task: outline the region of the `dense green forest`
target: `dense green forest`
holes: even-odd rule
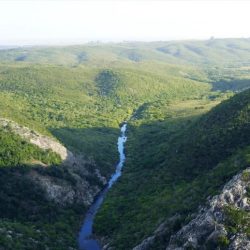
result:
[[[46,175],[55,176],[59,173],[66,170],[60,169],[61,160],[59,156],[52,152],[39,149],[38,147],[27,142],[17,135],[12,132],[9,128],[0,128],[0,138],[1,142],[0,149],[0,212],[1,216],[0,225],[1,232],[0,241],[0,249],[44,249],[47,245],[56,249],[62,249],[63,244],[75,246],[73,227],[77,230],[78,224],[77,220],[80,210],[82,214],[83,207],[80,208],[76,206],[69,208],[61,208],[56,204],[47,200],[43,189],[32,180],[29,175],[33,171],[39,171]],[[40,162],[51,166],[46,169],[42,169]],[[64,174],[66,178],[67,171]]]
[[[174,73],[162,76],[157,74],[136,69],[119,68],[111,69],[98,69],[90,67],[84,68],[80,67],[74,68],[46,65],[29,65],[25,64],[18,65],[3,65],[0,74],[1,116],[12,120],[48,135],[54,136],[72,150],[94,158],[97,163],[102,165],[101,172],[105,175],[110,174],[114,169],[114,164],[117,159],[116,146],[113,142],[117,139],[119,123],[128,118],[142,105],[146,102],[155,102],[160,100],[191,99],[204,97],[210,95],[211,85],[188,79],[184,79]]]
[[[24,47],[0,50],[0,118],[7,118],[60,142],[76,155],[83,156],[86,161],[91,162],[88,168],[98,168],[102,176],[108,179],[115,169],[115,165],[118,159],[117,144],[120,123],[128,121],[126,152],[127,158],[122,177],[109,192],[95,222],[95,233],[106,238],[115,249],[131,249],[152,233],[160,223],[176,214],[180,214],[180,220],[172,227],[172,233],[190,220],[190,216],[207,197],[216,194],[231,177],[249,164],[249,108],[250,92],[246,90],[250,87],[250,39],[211,39],[206,41],[157,42],[148,43],[92,44],[63,47]],[[43,188],[33,182],[30,176],[33,170],[45,176],[49,176],[56,182],[65,181],[74,188],[76,179],[69,166],[62,166],[60,157],[51,151],[44,151],[26,141],[5,127],[0,129],[1,146],[0,151],[1,190],[0,195],[0,227],[1,231],[0,242],[4,249],[44,249],[44,244],[50,249],[63,249],[76,248],[77,234],[86,209],[86,205],[80,204],[61,206],[46,198]],[[153,249],[163,249],[171,233],[154,243]]]
[[[186,114],[181,117],[168,118],[160,122],[150,122],[139,124],[138,121],[132,122],[129,128],[128,157],[123,176],[117,185],[109,194],[96,219],[96,228],[97,234],[103,234],[111,237],[116,249],[132,248],[153,231],[159,223],[176,214],[180,214],[181,218],[172,230],[177,230],[181,225],[186,223],[190,214],[210,195],[215,195],[226,182],[241,169],[245,169],[249,163],[249,113],[250,91],[246,91],[218,105],[206,114],[199,117],[191,117]],[[163,250],[170,235],[166,235],[165,242],[158,248]]]

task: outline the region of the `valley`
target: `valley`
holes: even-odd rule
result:
[[[119,157],[119,161],[114,172],[109,180],[107,185],[104,188],[98,195],[86,214],[86,216],[83,224],[79,234],[79,248],[85,250],[96,250],[101,249],[101,248],[97,240],[93,239],[93,225],[96,213],[97,213],[101,206],[104,200],[107,193],[112,187],[121,175],[122,173],[122,169],[125,162],[126,157],[124,151],[125,143],[127,139],[126,135],[125,135],[127,128],[127,124],[123,123],[121,127],[121,134],[118,138],[117,146],[118,146]]]
[[[79,249],[78,236],[82,223],[93,206],[98,205],[91,217],[91,239],[100,245],[100,249],[120,250],[175,249],[182,247],[189,249],[217,249],[234,249],[236,234],[238,244],[249,242],[249,225],[246,221],[249,215],[248,204],[249,179],[248,174],[250,147],[249,131],[250,85],[250,39],[212,39],[203,41],[141,42],[91,44],[61,47],[30,47],[0,49],[0,187],[0,249],[44,249],[67,250]],[[206,231],[202,237],[191,230],[189,225],[196,225],[199,231],[199,218],[205,216],[216,196],[224,197],[226,190],[232,193],[233,176],[238,176],[236,181],[241,187],[239,203],[245,201],[244,206],[226,198],[218,204],[222,219],[211,217],[212,222],[220,225],[222,229],[215,232],[211,230]],[[117,140],[122,133],[127,136],[125,155],[117,152]],[[188,236],[191,232],[196,241],[189,241]],[[117,170],[113,184],[109,180]],[[102,204],[97,200],[105,197]],[[127,130],[120,131],[126,124]]]

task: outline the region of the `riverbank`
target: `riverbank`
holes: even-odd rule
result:
[[[100,250],[101,248],[100,244],[93,236],[93,225],[96,213],[97,213],[103,202],[107,193],[109,190],[122,174],[122,169],[124,165],[126,158],[124,151],[125,143],[127,139],[126,134],[127,127],[127,123],[123,122],[120,130],[121,132],[120,136],[118,137],[117,148],[118,146],[119,157],[119,161],[116,167],[116,170],[114,174],[113,174],[105,188],[101,191],[87,212],[81,229],[79,235],[78,241],[79,247],[80,250]]]

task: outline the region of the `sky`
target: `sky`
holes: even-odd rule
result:
[[[111,41],[115,42],[120,41],[142,41],[196,39],[207,39],[211,37],[219,38],[230,37],[250,37],[250,31],[249,27],[250,21],[250,1],[204,0],[177,0],[173,1],[167,0],[156,1],[144,0],[119,0],[113,1],[99,0],[85,0],[79,1],[67,0],[32,0],[28,1],[18,0],[0,0],[0,45],[56,44],[67,44],[82,43],[90,41],[102,41],[107,42]]]

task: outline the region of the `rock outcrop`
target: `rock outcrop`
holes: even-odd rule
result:
[[[42,174],[35,170],[30,171],[28,175],[34,182],[42,187],[45,191],[47,199],[55,202],[63,206],[75,203],[80,203],[89,206],[93,201],[95,197],[101,189],[107,182],[106,178],[101,175],[94,161],[86,159],[83,155],[75,155],[64,146],[53,138],[43,135],[24,126],[20,125],[13,121],[4,118],[0,118],[0,126],[7,127],[12,131],[31,143],[36,145],[42,149],[47,150],[51,150],[59,155],[62,160],[62,166],[60,166],[67,174],[73,180],[74,184],[70,183],[69,181],[62,178],[57,178],[46,174]],[[95,181],[95,183],[90,183],[90,179]],[[41,166],[45,167],[45,164],[39,163]],[[92,168],[85,168],[88,164]]]
[[[243,229],[239,229],[239,231],[234,233],[228,233],[226,219],[227,219],[226,210],[229,207],[237,211],[250,212],[250,204],[247,195],[247,190],[250,183],[250,169],[246,169],[243,173],[237,175],[225,185],[220,195],[213,197],[209,203],[208,207],[200,209],[200,210],[196,217],[185,226],[182,229],[172,236],[166,250],[183,249],[207,249],[209,245],[214,247],[219,244],[224,244],[224,249],[233,249],[250,250],[250,241]]]
[[[250,167],[241,173],[233,177],[224,187],[222,191],[219,195],[215,196],[209,201],[207,206],[201,208],[197,214],[192,216],[194,218],[187,225],[183,226],[180,230],[173,234],[168,230],[171,228],[171,224],[178,220],[178,216],[173,217],[161,224],[151,236],[143,240],[141,244],[133,248],[133,250],[144,250],[153,249],[152,247],[156,241],[160,239],[161,242],[166,242],[166,250],[209,249],[250,250],[250,241],[249,237],[245,231],[244,226],[238,225],[238,231],[233,233],[228,230],[227,219],[227,209],[229,208],[237,212],[243,213],[247,216],[246,220],[249,220],[248,228],[250,228],[250,199],[248,198],[250,185]],[[169,235],[169,232],[171,236],[170,239],[163,239],[164,235]]]
[[[76,160],[72,152],[71,152],[59,142],[52,138],[41,134],[28,128],[29,127],[22,126],[15,122],[4,118],[0,118],[0,125],[4,127],[8,127],[15,133],[19,135],[24,139],[30,142],[31,143],[36,145],[42,149],[49,149],[58,154],[61,158],[64,163],[71,165],[73,165]]]
[[[58,204],[62,206],[74,204],[83,204],[87,207],[90,206],[93,201],[95,196],[100,192],[100,186],[96,185],[90,185],[86,178],[82,178],[76,174],[72,174],[75,182],[74,185],[63,179],[57,178],[52,177],[48,175],[42,175],[33,169],[29,174],[30,178],[36,183],[42,187],[46,192],[46,196],[48,200],[53,201]]]
[[[179,219],[180,221],[180,217],[179,215],[175,215],[171,217],[164,222],[160,224],[154,232],[152,236],[150,236],[145,239],[137,246],[132,249],[135,250],[144,250],[151,249],[155,241],[160,240],[160,241],[164,241],[165,234],[166,235],[168,235],[172,233],[172,229],[174,224],[178,223]]]

